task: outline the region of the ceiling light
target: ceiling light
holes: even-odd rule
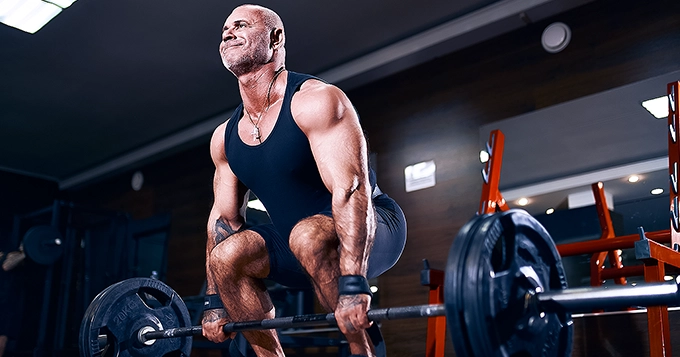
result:
[[[519,199],[518,199],[516,203],[520,206],[526,206],[529,202],[529,200],[527,198],[523,197]]]
[[[370,290],[372,293],[376,293],[378,291],[378,287],[374,285],[372,285],[371,287],[370,285]]]
[[[648,100],[642,102],[641,105],[655,117],[658,119],[662,119],[667,118],[669,114],[668,109],[668,96],[664,96]]]
[[[72,4],[75,0],[54,0],[50,1],[34,0],[0,0],[0,22],[32,34],[36,32],[57,15],[65,8]]]
[[[560,22],[556,22],[546,27],[542,35],[541,42],[543,47],[547,52],[552,53],[556,53],[561,51],[566,48],[570,41],[571,37],[571,32],[569,27],[565,24]]]
[[[656,189],[652,189],[650,193],[653,195],[659,195],[663,193],[665,191],[661,188],[654,188]]]
[[[481,163],[485,163],[489,161],[490,156],[487,151],[483,150],[481,150],[479,154],[479,159]]]
[[[639,181],[640,179],[641,178],[637,175],[632,175],[628,177],[628,182],[633,183],[635,183]]]
[[[548,215],[552,214],[556,211],[555,210],[554,208],[550,208],[548,209],[544,212]]]
[[[74,0],[44,0],[50,3],[54,4],[64,9],[68,7],[74,3],[76,1]]]
[[[670,281],[675,279],[671,276],[669,275],[665,275],[667,276],[664,276],[664,280],[666,281]]]

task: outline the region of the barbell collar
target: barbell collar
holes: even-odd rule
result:
[[[602,288],[573,288],[543,292],[535,295],[542,309],[546,311],[588,311],[605,308],[614,309],[636,306],[675,306],[680,305],[680,290],[677,280],[659,283],[647,283],[634,286],[618,286]]]

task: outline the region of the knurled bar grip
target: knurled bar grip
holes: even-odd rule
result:
[[[223,326],[223,331],[227,333],[254,330],[258,330],[282,328],[301,327],[327,326],[336,324],[334,313],[320,314],[301,315],[289,317],[284,317],[254,321],[236,322],[228,323]],[[445,307],[442,303],[432,305],[423,305],[400,307],[377,309],[369,310],[367,314],[369,320],[374,321],[439,316],[445,315]],[[183,327],[157,331],[147,332],[140,337],[146,340],[152,340],[162,338],[180,337],[187,336],[198,335],[202,333],[201,325],[191,327]]]

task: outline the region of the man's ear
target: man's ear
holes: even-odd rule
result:
[[[284,41],[284,34],[282,29],[278,28],[273,28],[270,34],[270,47],[274,49],[277,49],[283,45]]]

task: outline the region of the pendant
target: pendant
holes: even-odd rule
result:
[[[261,136],[260,135],[260,131],[258,127],[257,126],[253,126],[253,131],[252,129],[251,135],[252,135],[254,140],[256,140],[260,141]]]

